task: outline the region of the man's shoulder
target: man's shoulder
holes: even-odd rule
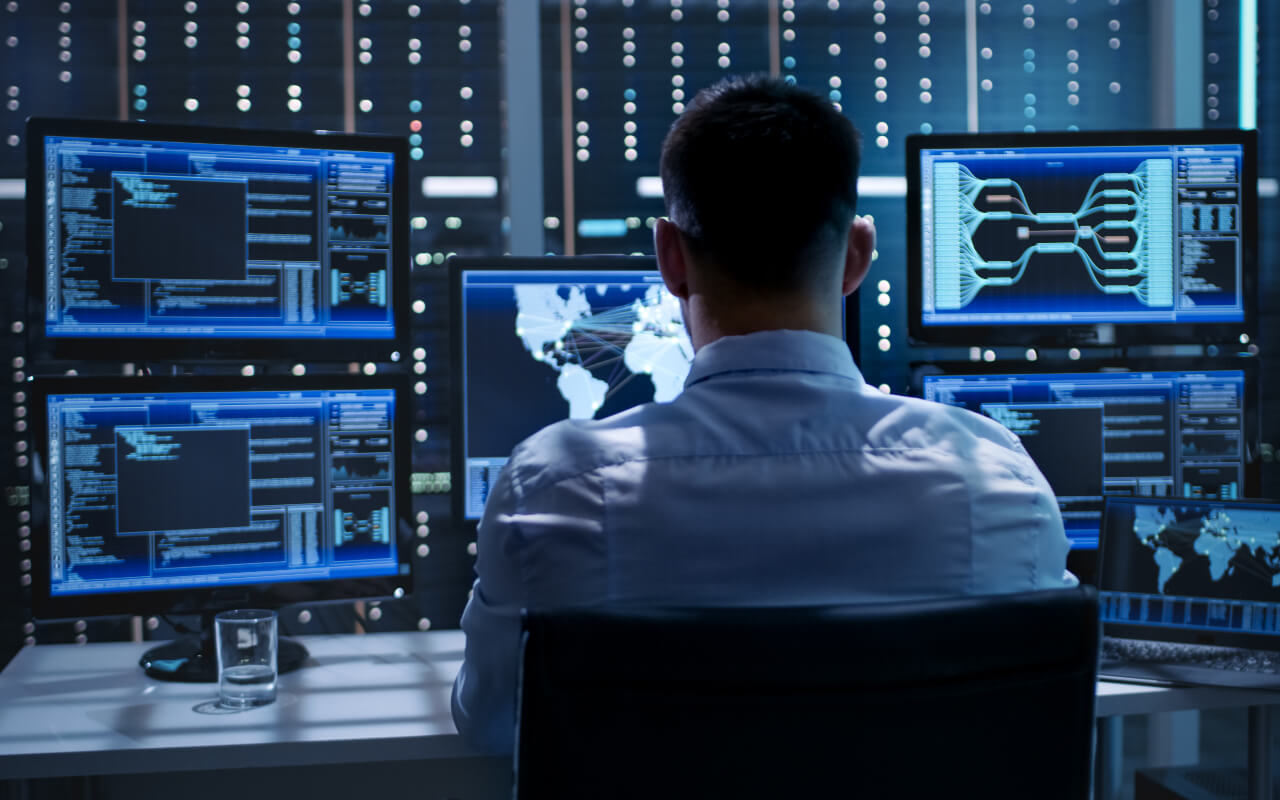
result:
[[[612,464],[622,463],[643,456],[647,440],[645,430],[669,414],[668,407],[658,404],[645,404],[601,420],[563,420],[543,428],[517,445],[504,469],[512,472],[512,478],[528,490],[538,485],[547,485]]]
[[[882,413],[876,414],[876,421],[868,431],[868,441],[872,446],[889,447],[897,446],[924,447],[953,443],[960,444],[972,441],[983,441],[1021,453],[1023,449],[1017,436],[995,420],[966,409],[919,398],[896,395],[883,395],[879,402]]]

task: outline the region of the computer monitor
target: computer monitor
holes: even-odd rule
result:
[[[1276,650],[1280,644],[1280,572],[1277,568],[1279,504],[1274,501],[1250,501],[1107,497],[1100,556],[1099,597],[1104,633],[1110,636]]]
[[[402,376],[37,378],[29,383],[34,453],[32,607],[37,620],[120,614],[200,614],[206,618],[223,609],[404,595],[411,585],[408,539],[410,392]],[[198,643],[178,642],[177,649],[149,657],[155,675],[185,679],[211,678]],[[281,647],[281,669],[289,668],[287,647]]]
[[[479,520],[491,486],[516,443],[558,420],[602,418],[646,401],[671,401],[681,392],[694,352],[676,299],[665,288],[653,257],[600,256],[525,258],[451,258],[449,262],[454,356],[453,387],[455,401],[453,487],[455,520]]]
[[[1256,132],[1231,129],[1068,133],[917,135],[907,136],[909,336],[918,343],[1050,346],[1192,342],[1240,344],[1256,337],[1257,207]]]
[[[277,356],[304,362],[330,360],[392,361],[408,342],[408,142],[387,136],[213,128],[74,119],[34,118],[27,122],[27,196],[31,351],[57,358],[107,358],[118,361],[204,357],[236,359]]]
[[[924,398],[961,407],[992,417],[1016,433],[1055,491],[1072,549],[1096,550],[1104,495],[1134,495],[1161,497],[1236,498],[1256,494],[1259,478],[1257,459],[1258,423],[1257,365],[1250,358],[1192,364],[1172,359],[1149,363],[1131,362],[1119,367],[1068,372],[1062,369],[965,364],[928,365],[920,381]]]

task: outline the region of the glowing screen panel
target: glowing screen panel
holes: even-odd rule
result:
[[[42,139],[45,198],[43,241],[45,334],[51,338],[123,337],[127,338],[394,339],[396,334],[391,280],[395,153],[48,135]]]
[[[924,326],[1131,323],[1227,323],[1244,321],[1244,150],[1241,144],[1144,146],[923,149],[920,153],[921,217],[921,322]]]
[[[1140,626],[1154,633],[1190,630],[1280,635],[1280,506],[1274,503],[1136,498],[1109,498],[1106,509],[1099,597],[1103,622]]]
[[[469,519],[480,518],[491,486],[515,445],[545,426],[561,420],[603,418],[641,403],[671,401],[681,392],[694,354],[677,301],[666,289],[656,270],[478,270],[461,271],[459,315],[461,338],[463,514]]]
[[[52,597],[400,575],[395,532],[395,391],[355,390],[226,391],[50,394],[47,401],[50,593]]]
[[[926,375],[923,379],[924,398],[966,408],[991,417],[1016,433],[1057,496],[1065,527],[1073,547],[1096,548],[1104,495],[1138,495],[1164,497],[1237,498],[1243,496],[1246,476],[1248,395],[1245,372],[1237,370],[956,375]]]

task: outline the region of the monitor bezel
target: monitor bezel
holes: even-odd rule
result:
[[[265,358],[286,358],[298,363],[345,361],[392,362],[406,353],[410,343],[409,160],[407,139],[391,135],[316,131],[271,130],[77,118],[33,117],[27,119],[26,232],[28,258],[27,333],[28,352],[38,359],[74,359],[137,362],[198,359],[242,362]],[[45,272],[43,228],[45,193],[42,179],[45,136],[76,136],[143,141],[342,150],[384,153],[393,155],[390,277],[393,336],[388,338],[231,336],[205,337],[159,336],[47,336],[44,313]]]
[[[33,468],[31,508],[31,608],[35,619],[48,620],[118,615],[198,614],[235,607],[277,608],[294,603],[317,603],[407,597],[413,586],[413,546],[411,530],[411,440],[413,396],[408,378],[402,375],[343,375],[272,376],[206,375],[118,377],[35,377],[25,383],[29,396]],[[49,525],[47,396],[73,394],[336,390],[390,390],[395,392],[394,422],[397,439],[394,456],[395,514],[394,529],[398,567],[396,575],[237,585],[217,588],[191,588],[55,596],[51,595]]]
[[[1089,361],[1045,362],[977,362],[955,361],[914,362],[911,366],[911,390],[916,396],[923,397],[924,374],[948,376],[1029,374],[1027,375],[1156,372],[1197,372],[1243,370],[1245,385],[1244,419],[1245,438],[1244,483],[1241,489],[1246,496],[1255,496],[1261,488],[1260,434],[1261,400],[1259,379],[1260,367],[1255,357],[1231,357],[1214,359],[1203,357],[1151,357]],[[1084,582],[1095,583],[1101,543],[1098,548],[1071,548],[1068,553],[1068,568]]]
[[[908,334],[912,343],[924,345],[1013,345],[1031,347],[1067,347],[1087,345],[1115,346],[1187,343],[1240,343],[1242,335],[1253,341],[1257,336],[1257,254],[1258,250],[1257,131],[1233,129],[1161,129],[1072,132],[913,134],[906,136],[907,218],[907,296]],[[1056,325],[1047,323],[960,325],[923,325],[923,263],[920,159],[922,150],[1027,148],[1032,147],[1169,146],[1205,144],[1241,145],[1242,216],[1241,295],[1244,306],[1244,320],[1230,323],[1101,323]]]
[[[1280,635],[1250,632],[1215,631],[1191,628],[1181,628],[1118,622],[1102,620],[1102,633],[1107,636],[1164,642],[1261,649],[1280,651]],[[1200,502],[1242,507],[1260,504],[1277,504],[1277,501],[1257,498],[1247,498],[1227,500],[1202,500],[1194,498],[1182,498],[1191,503]],[[1105,543],[1100,536],[1098,552],[1099,570],[1097,585],[1099,592],[1112,591],[1104,587],[1106,576]],[[1117,501],[1126,502],[1136,500],[1141,502],[1163,500],[1167,502],[1177,498],[1117,497],[1112,500],[1104,500],[1104,519],[1110,504]]]

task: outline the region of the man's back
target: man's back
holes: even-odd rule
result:
[[[1055,501],[1045,481],[1011,433],[989,419],[924,401],[886,395],[865,385],[841,341],[810,332],[776,331],[719,340],[699,355],[685,392],[671,404],[643,406],[601,422],[553,425],[518,449],[509,466],[518,501],[485,520],[489,526],[519,526],[518,542],[503,543],[508,553],[520,552],[530,578],[530,601],[537,606],[571,601],[705,604],[809,603],[1022,590],[1060,584],[1067,545]]]
[[[919,400],[885,395],[864,384],[843,341],[812,332],[771,331],[717,340],[699,352],[683,394],[668,405],[647,405],[599,422],[566,422],[543,430],[516,449],[491,497],[479,533],[479,592],[462,620],[469,636],[467,662],[490,655],[514,676],[514,653],[473,653],[472,636],[493,642],[492,626],[510,623],[520,609],[582,604],[719,605],[817,604],[1024,590],[1062,585],[1067,543],[1056,504],[1045,481],[1012,434],[994,422],[972,413]],[[463,680],[459,695],[463,709],[469,700]]]

